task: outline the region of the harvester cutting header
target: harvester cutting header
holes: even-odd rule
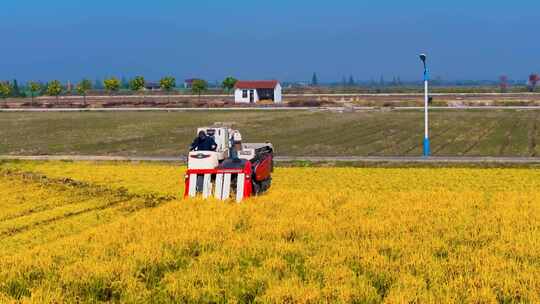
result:
[[[268,190],[271,185],[271,174],[273,170],[273,146],[269,143],[243,143],[241,133],[237,130],[222,126],[198,128],[197,132],[198,136],[190,147],[190,152],[188,156],[188,168],[185,178],[185,197],[194,197],[200,194],[204,198],[214,197],[221,200],[227,200],[232,197],[238,202],[253,195],[258,195]]]

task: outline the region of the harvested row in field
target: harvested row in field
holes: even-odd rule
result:
[[[194,131],[199,126],[222,122],[233,124],[235,128],[243,130],[245,138],[252,142],[272,142],[281,156],[360,156],[420,155],[423,135],[423,113],[419,111],[364,111],[339,113],[328,111],[299,111],[267,112],[260,111],[200,112],[184,113],[149,112],[95,113],[0,113],[0,127],[3,131],[0,141],[0,154],[21,154],[25,155],[64,154],[136,156],[178,156],[185,153],[186,147],[191,143]],[[527,156],[538,155],[537,143],[540,139],[540,133],[535,126],[539,110],[453,110],[445,111],[435,110],[430,112],[430,133],[434,154],[440,156]]]
[[[0,240],[1,245],[0,253],[8,253],[24,248],[28,248],[81,232],[91,227],[109,222],[120,215],[127,215],[143,208],[154,207],[166,201],[172,200],[172,196],[140,195],[126,192],[124,188],[113,189],[84,182],[76,181],[70,178],[50,178],[44,175],[31,172],[14,171],[0,168],[0,208]]]

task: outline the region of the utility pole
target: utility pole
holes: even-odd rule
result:
[[[420,54],[419,56],[424,66],[424,104],[424,110],[425,114],[424,125],[425,132],[423,146],[423,157],[429,157],[431,153],[430,149],[429,130],[428,105],[429,107],[429,95],[428,91],[429,87],[429,73],[426,62],[427,58],[426,54]]]

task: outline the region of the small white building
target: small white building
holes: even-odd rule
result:
[[[237,81],[235,88],[235,103],[258,103],[259,101],[270,100],[276,103],[282,103],[282,88],[279,82],[275,80],[270,81]]]

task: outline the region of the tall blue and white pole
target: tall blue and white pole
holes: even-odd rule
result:
[[[423,63],[424,67],[424,109],[425,113],[424,122],[424,130],[425,132],[423,144],[423,157],[429,157],[431,153],[430,149],[429,130],[429,119],[428,115],[429,97],[429,91],[428,93],[429,85],[429,73],[426,62],[427,58],[426,54],[420,54],[419,56]]]

